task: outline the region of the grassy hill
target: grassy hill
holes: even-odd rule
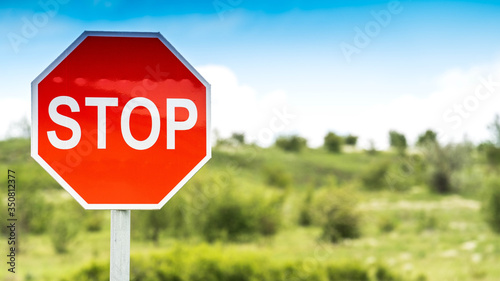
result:
[[[445,155],[433,160],[434,153],[363,152],[329,153],[323,149],[305,149],[299,152],[286,152],[276,147],[262,148],[250,145],[225,145],[214,147],[213,158],[161,211],[132,211],[132,280],[424,280],[432,281],[459,280],[500,280],[500,238],[488,228],[481,210],[486,181],[496,177],[496,170],[487,165],[483,155],[474,148],[459,160],[467,163],[457,168],[448,165],[459,155],[458,150],[448,152],[443,148],[437,152]],[[8,169],[16,171],[19,227],[18,232],[18,272],[13,275],[6,270],[0,271],[0,280],[107,280],[109,258],[109,211],[85,211],[44,171],[29,157],[29,140],[14,139],[0,142],[0,169],[6,174]],[[451,189],[443,192],[433,187],[444,175]],[[6,222],[6,206],[0,216]],[[5,203],[7,194],[3,192],[0,196]],[[7,231],[3,228],[2,234],[6,240]]]

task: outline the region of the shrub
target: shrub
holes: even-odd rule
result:
[[[146,227],[140,227],[141,233],[141,237],[142,236],[148,240],[152,241],[157,244],[159,240],[161,232],[165,230],[168,226],[170,217],[167,216],[166,212],[166,208],[164,209],[158,210],[136,211],[137,215],[136,217],[139,218]]]
[[[261,188],[255,188],[243,191],[241,187],[237,187],[232,181],[228,181],[221,184],[218,195],[212,198],[206,205],[203,211],[194,219],[200,234],[209,242],[220,240],[239,241],[251,239],[257,235],[271,235],[277,232],[280,225],[282,215],[281,213],[284,196],[283,192],[278,190],[268,190]]]
[[[383,188],[388,185],[387,180],[388,171],[390,167],[390,162],[386,161],[383,161],[370,165],[367,170],[364,171],[361,175],[361,180],[365,188],[372,190],[378,190]]]
[[[216,133],[215,139],[217,139],[216,144],[217,147],[225,146],[234,147],[245,145],[245,137],[244,133],[232,133],[231,137],[227,138],[228,139],[222,138]]]
[[[193,189],[193,186],[186,186],[178,193],[160,210],[143,210],[133,211],[131,223],[132,223],[131,234],[134,239],[153,241],[156,245],[160,242],[160,238],[163,233],[177,237],[187,237],[193,233],[190,216],[188,219],[189,207],[185,199],[190,195],[189,189]]]
[[[392,163],[389,168],[385,176],[385,183],[391,190],[400,191],[408,191],[411,187],[420,183],[425,179],[424,174],[424,170],[425,166],[420,155],[399,155]]]
[[[299,225],[306,226],[307,226],[311,225],[313,217],[312,210],[312,203],[314,191],[314,188],[310,187],[309,187],[306,192],[303,202],[300,208],[299,219]]]
[[[390,270],[383,266],[378,266],[375,270],[375,280],[380,281],[397,281],[402,280],[402,278],[394,273],[395,272],[391,272]]]
[[[332,132],[329,132],[324,138],[324,147],[330,152],[336,153],[340,153],[341,151],[341,147],[343,143],[343,138],[340,136],[339,136]]]
[[[378,221],[378,225],[380,232],[385,233],[389,233],[393,231],[398,227],[399,221],[393,216],[387,215],[383,215],[385,216],[380,217]]]
[[[47,201],[42,194],[42,191],[36,190],[31,191],[28,193],[24,193],[22,189],[18,194],[20,194],[19,199],[19,205],[25,206],[29,206],[29,208],[19,208],[18,214],[20,218],[20,227],[28,232],[35,234],[40,234],[45,233],[48,229],[51,222],[54,211],[53,208]]]
[[[337,264],[332,264],[328,265],[326,269],[328,278],[329,281],[342,281],[346,280],[353,281],[370,281],[368,270],[359,264],[354,262],[349,263]]]
[[[231,250],[218,246],[212,246],[202,245],[191,247],[177,245],[167,252],[145,256],[133,255],[131,259],[131,280],[151,281],[155,280],[172,281],[210,281],[227,280],[250,281],[276,281],[299,280],[322,281],[398,281],[403,280],[393,272],[381,265],[365,266],[356,261],[333,262],[329,261],[319,261],[312,265],[306,261],[288,260],[273,260],[266,256],[252,251]],[[75,274],[62,280],[91,281],[102,281],[109,280],[109,262],[98,263],[94,262],[82,268]]]
[[[431,145],[437,143],[437,133],[432,130],[425,130],[427,131],[420,135],[419,134],[418,139],[416,145],[418,146],[422,146]]]
[[[62,281],[108,281],[110,276],[109,275],[110,268],[108,263],[100,262],[102,263],[93,262],[88,265],[84,266],[79,272],[70,278],[63,278]]]
[[[51,224],[50,231],[50,238],[56,252],[59,253],[64,253],[68,251],[68,247],[70,243],[77,235],[80,229],[80,222],[81,218],[74,208],[81,206],[74,206],[77,202],[65,202],[57,204],[60,206],[54,207],[59,211],[54,212]]]
[[[245,236],[256,234],[257,224],[255,214],[249,204],[248,207],[239,197],[229,194],[225,194],[210,203],[204,215],[203,220],[200,225],[201,229],[201,233],[207,241],[211,242],[217,240],[240,240]]]
[[[237,144],[241,145],[245,144],[245,137],[244,133],[233,133],[231,137],[231,139],[233,139]]]
[[[277,233],[281,225],[282,217],[282,210],[285,198],[285,194],[281,193],[277,193],[265,192],[263,190],[263,195],[258,196],[255,198],[261,202],[256,205],[256,209],[258,220],[258,233],[262,235],[267,236],[273,235]]]
[[[45,233],[49,229],[52,218],[53,207],[49,202],[50,199],[46,196],[48,190],[52,189],[58,185],[48,174],[43,171],[41,167],[37,166],[32,161],[15,168],[17,175],[17,185],[23,187],[17,191],[17,204],[20,206],[29,206],[29,208],[21,208],[17,209],[17,214],[19,218],[19,228],[27,232],[37,234]]]
[[[390,146],[396,149],[401,153],[402,153],[406,150],[407,146],[407,142],[405,136],[397,131],[392,130],[390,131],[389,132],[389,136]]]
[[[266,177],[266,183],[272,186],[283,188],[289,187],[290,186],[292,182],[292,178],[289,172],[288,172],[284,169],[278,166],[269,166],[264,169],[265,179]]]
[[[327,189],[319,191],[316,193],[314,205],[315,211],[315,220],[322,228],[322,238],[330,242],[335,243],[345,239],[352,239],[360,237],[360,222],[361,216],[356,207],[357,203],[357,199],[355,195],[353,195],[352,190],[340,189]]]
[[[346,145],[350,145],[355,146],[357,142],[358,138],[358,136],[355,136],[350,134],[345,137],[345,143]]]
[[[432,189],[437,192],[440,193],[448,193],[452,192],[453,188],[451,184],[451,175],[449,171],[445,169],[437,169],[433,171],[432,171],[430,175],[429,183]]]
[[[431,190],[442,194],[455,192],[459,190],[460,182],[453,182],[454,175],[458,173],[466,166],[470,163],[471,157],[472,147],[469,143],[455,144],[450,144],[443,147],[437,143],[433,145],[428,146],[424,152],[426,161],[428,165],[427,170],[428,176],[427,181]]]
[[[416,214],[417,215],[416,220],[417,218],[417,231],[421,232],[424,231],[429,231],[436,230],[439,226],[439,221],[437,217],[434,213],[426,211],[421,211]]]
[[[101,211],[88,211],[90,212],[85,212],[85,216],[84,223],[86,230],[90,232],[97,232],[101,230],[103,226],[105,220],[104,217],[104,213]]]
[[[487,185],[487,190],[482,209],[483,214],[486,221],[490,227],[493,231],[500,234],[500,179],[498,178],[489,181]]]
[[[490,166],[495,167],[499,166],[500,164],[500,148],[493,145],[494,144],[488,143],[484,143],[480,147],[484,154],[485,154],[487,162]]]
[[[278,137],[275,143],[276,146],[286,151],[293,152],[299,152],[305,148],[307,147],[307,143],[306,139],[296,135],[291,135],[293,136],[282,136]]]

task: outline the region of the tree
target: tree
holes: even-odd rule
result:
[[[458,191],[460,186],[460,181],[457,181],[456,175],[465,167],[469,165],[471,161],[472,144],[465,142],[460,144],[449,144],[445,146],[442,146],[437,143],[431,146],[427,146],[424,154],[426,162],[427,162],[428,180],[429,187],[434,191],[443,194]]]
[[[486,221],[489,225],[492,230],[498,234],[500,234],[500,179],[496,178],[487,183],[487,196],[485,196],[485,201],[483,202],[482,209],[483,214]]]
[[[497,114],[496,113],[494,120],[488,127],[488,128],[493,136],[493,143],[496,147],[500,147],[500,116]]]
[[[245,144],[245,137],[244,133],[233,133],[231,137],[232,140],[238,144],[241,145]]]
[[[312,206],[313,210],[313,219],[316,225],[322,226],[322,238],[332,243],[338,243],[345,239],[354,239],[361,236],[361,214],[357,208],[358,200],[357,195],[351,190],[344,188],[331,189],[329,188],[325,188],[315,193]]]
[[[478,146],[478,150],[484,153],[486,157],[487,162],[493,167],[497,167],[500,163],[500,117],[497,113],[492,123],[488,127],[493,137],[492,141],[487,141],[482,143]]]
[[[307,146],[307,142],[306,139],[296,135],[291,135],[293,136],[282,136],[278,137],[275,143],[276,146],[286,151],[294,152],[298,152],[300,151]]]
[[[397,131],[392,130],[390,131],[389,132],[390,146],[396,149],[400,152],[404,152],[407,147],[407,142],[405,136]]]
[[[215,146],[234,146],[232,147],[243,145],[245,144],[245,137],[244,133],[232,133],[232,135],[228,138],[222,138],[216,130],[214,134],[217,141]]]
[[[24,116],[24,117],[17,121],[9,125],[7,132],[8,139],[9,138],[23,138],[27,139],[30,138],[31,131],[31,127],[30,122],[26,116]]]
[[[365,150],[367,153],[373,155],[377,153],[376,144],[375,146],[375,141],[372,139],[370,139],[369,142],[369,148]]]
[[[341,151],[341,147],[343,142],[343,138],[332,132],[329,132],[324,138],[324,147],[329,151],[335,153],[340,153]]]
[[[418,136],[417,145],[418,146],[424,146],[430,144],[437,143],[437,133],[429,129],[422,134]]]
[[[350,145],[355,146],[357,142],[358,138],[358,136],[355,136],[350,134],[346,136],[344,141],[346,145]]]

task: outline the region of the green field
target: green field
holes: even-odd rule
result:
[[[466,165],[450,172],[453,190],[446,192],[433,191],[429,175],[442,164],[433,164],[425,154],[417,150],[403,154],[396,152],[369,152],[357,150],[347,153],[331,153],[322,148],[288,152],[277,147],[261,148],[250,145],[223,144],[214,148],[212,160],[160,211],[132,211],[132,280],[416,280],[423,281],[500,280],[500,236],[491,230],[484,218],[482,207],[485,198],[487,182],[496,178],[496,168],[490,165],[481,151],[476,148],[469,152]],[[106,280],[109,259],[109,211],[85,211],[29,157],[29,140],[19,139],[0,142],[0,168],[6,180],[7,169],[16,171],[17,181],[18,250],[15,274],[9,273],[5,261],[0,272],[0,280]],[[350,235],[345,236],[341,231],[330,236],[324,234],[337,229],[339,220]],[[6,223],[7,195],[4,191],[1,196],[4,207],[0,215]],[[7,249],[7,231],[3,229],[3,249]],[[365,272],[357,277],[349,277],[345,272]]]

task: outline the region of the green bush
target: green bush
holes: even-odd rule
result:
[[[102,230],[105,220],[105,215],[103,211],[99,211],[93,210],[95,211],[88,211],[84,213],[85,216],[84,221],[84,225],[87,231],[92,232],[97,232]]]
[[[266,183],[272,186],[283,188],[286,188],[290,186],[292,182],[292,177],[289,172],[288,173],[285,169],[278,166],[267,166],[264,170],[264,174],[266,179]]]
[[[273,235],[280,229],[282,218],[282,207],[286,192],[278,189],[269,189],[263,186],[249,185],[237,185],[234,180],[235,172],[227,169],[224,173],[219,172],[208,174],[202,172],[169,201],[160,211],[132,211],[132,236],[137,239],[149,240],[159,243],[161,235],[169,235],[180,238],[185,238],[190,236],[197,235],[209,242],[222,241],[247,241],[262,235]]]
[[[337,189],[326,189],[316,192],[313,208],[315,209],[315,222],[322,227],[322,238],[330,242],[335,243],[345,239],[351,239],[358,238],[361,234],[360,229],[361,215],[357,209],[357,199],[352,190],[339,188]]]
[[[423,133],[418,136],[418,139],[416,145],[421,147],[429,145],[433,145],[433,144],[437,143],[437,133],[432,130],[428,129]]]
[[[134,237],[137,237],[152,241],[155,243],[159,243],[160,235],[169,225],[169,220],[175,218],[167,215],[166,207],[165,209],[157,210],[133,211],[133,223],[134,227],[139,233],[134,233]]]
[[[352,263],[334,264],[329,264],[326,269],[328,278],[329,281],[342,281],[346,280],[353,281],[370,281],[369,273],[366,268],[357,263],[351,262]]]
[[[417,223],[416,227],[418,232],[436,230],[439,226],[439,221],[437,217],[434,213],[427,211],[421,211],[416,214]]]
[[[320,281],[398,281],[402,279],[382,265],[364,266],[360,262],[352,261],[345,262],[318,261],[313,264],[295,260],[275,261],[263,255],[252,251],[230,250],[217,246],[200,245],[193,247],[187,247],[175,246],[167,252],[149,255],[134,255],[131,259],[131,281],[211,281],[227,280],[236,281],[282,281],[297,280]],[[97,263],[93,262],[79,270],[76,274],[62,280],[67,281],[71,280],[82,281],[109,281],[109,262]]]
[[[390,146],[396,149],[398,152],[402,154],[406,150],[407,146],[407,143],[406,138],[403,134],[393,130],[392,130],[390,131],[389,132],[389,138]]]
[[[487,190],[485,198],[483,203],[482,210],[485,219],[488,224],[493,231],[500,234],[500,178],[496,178],[489,181],[487,185]]]
[[[251,206],[250,202],[240,197],[230,193],[221,194],[221,195],[209,203],[208,207],[203,215],[200,226],[202,235],[206,240],[211,242],[217,240],[229,240],[234,241],[248,238],[248,236],[256,234],[257,226],[257,221],[256,214]]]
[[[361,180],[364,187],[370,190],[377,190],[382,189],[388,186],[388,173],[390,166],[390,162],[386,161],[382,161],[373,164],[368,167],[361,175]]]
[[[498,167],[500,164],[500,148],[495,146],[491,143],[485,143],[480,146],[480,150],[485,154],[487,163],[491,166],[494,167]]]
[[[60,281],[109,281],[110,270],[109,263],[101,262],[102,263],[93,262],[88,265],[84,266],[78,273],[73,276],[69,278],[64,278]]]
[[[378,281],[397,281],[402,280],[402,278],[394,273],[395,272],[391,272],[390,270],[383,266],[378,266],[375,270],[375,277],[374,279]],[[420,277],[422,276],[421,274]]]
[[[276,233],[281,223],[281,208],[282,202],[281,197],[278,197],[267,199],[254,195],[246,198],[243,196],[234,195],[236,194],[229,192],[211,202],[201,218],[200,227],[200,233],[206,240],[211,242],[217,240],[241,241],[251,239],[257,235],[271,235]]]
[[[282,211],[285,198],[285,193],[270,192],[266,192],[262,189],[262,194],[255,197],[259,202],[256,206],[256,211],[258,219],[258,233],[262,235],[267,236],[273,235],[277,233],[282,223],[282,218],[283,216]]]
[[[296,135],[291,135],[293,136],[281,136],[276,139],[275,145],[280,148],[286,151],[293,152],[299,152],[305,148],[307,147],[307,143],[306,139]]]
[[[358,138],[358,136],[355,136],[350,134],[345,137],[344,141],[346,145],[350,145],[355,146],[357,142]]]
[[[389,233],[395,230],[398,226],[399,222],[394,216],[390,215],[383,215],[385,216],[381,216],[378,220],[378,227],[381,233]]]
[[[20,229],[28,233],[41,234],[45,233],[48,229],[51,223],[53,210],[53,206],[49,202],[51,197],[46,194],[54,194],[53,189],[58,187],[61,192],[64,192],[50,175],[39,166],[31,161],[11,168],[16,171],[16,184],[18,187],[16,191],[16,201],[18,206],[30,206],[26,208],[17,208],[17,214],[19,221],[19,225]]]
[[[336,153],[340,153],[341,151],[342,145],[344,141],[342,137],[332,132],[329,132],[324,138],[324,147],[330,152]]]
[[[449,193],[453,191],[454,189],[451,183],[451,176],[450,172],[445,169],[436,169],[430,173],[430,177],[429,182],[430,185],[433,190],[439,193]]]
[[[31,160],[30,153],[30,139],[18,138],[11,139],[0,141],[0,163],[4,163],[8,164],[25,162]]]
[[[454,178],[459,179],[454,176],[471,163],[472,146],[468,143],[456,144],[451,144],[444,146],[434,143],[436,144],[427,146],[424,151],[425,159],[427,163],[427,171],[428,175],[427,180],[428,184],[432,191],[443,194],[455,192],[459,191],[461,183],[453,180]]]
[[[45,233],[48,229],[51,223],[52,217],[54,212],[53,207],[47,201],[40,190],[34,190],[28,193],[23,190],[17,192],[18,196],[18,206],[29,206],[29,208],[18,208],[19,224],[21,228],[27,232],[35,234],[41,234]]]
[[[304,199],[300,208],[299,217],[299,225],[304,226],[308,226],[312,224],[313,217],[312,210],[312,204],[314,192],[314,188],[310,187],[306,190],[306,193],[304,197]]]
[[[68,251],[69,244],[71,243],[80,231],[80,222],[82,218],[81,213],[75,208],[82,208],[75,202],[61,202],[55,207],[58,211],[54,213],[51,224],[50,229],[50,238],[53,246],[56,252],[60,254],[65,253]]]
[[[408,191],[412,187],[421,183],[425,181],[425,164],[422,160],[422,157],[419,155],[400,155],[395,158],[389,166],[385,175],[385,184],[390,190],[397,191]]]
[[[260,187],[245,188],[241,186],[237,186],[230,177],[228,180],[211,183],[218,185],[217,190],[217,194],[208,200],[202,212],[197,213],[193,220],[200,235],[210,242],[218,240],[240,241],[244,240],[248,240],[259,235],[271,235],[277,232],[281,223],[282,213],[282,207],[284,199],[284,192],[280,190],[271,190]]]
[[[230,138],[225,139],[217,136],[214,137],[217,139],[216,146],[220,148],[221,147],[225,146],[232,147],[236,147],[240,146],[245,145],[245,137],[244,133],[233,133]]]

